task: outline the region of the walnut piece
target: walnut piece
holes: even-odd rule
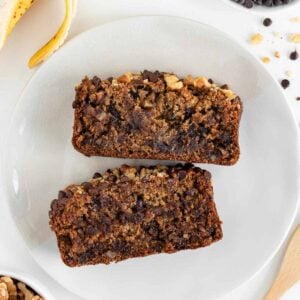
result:
[[[276,58],[280,58],[281,57],[281,53],[279,51],[275,51],[274,54],[274,55]]]
[[[230,90],[223,89],[222,92],[223,90],[223,92],[229,100],[236,98],[236,94],[234,93]]]
[[[172,90],[178,90],[182,88],[183,88],[183,82],[178,79],[175,75],[169,74],[165,74],[164,77],[165,83],[166,81],[167,87],[168,87]]]
[[[267,64],[271,62],[271,59],[268,57],[263,57],[261,58],[262,62]]]
[[[298,33],[292,33],[294,34],[290,34],[289,38],[290,42],[296,43],[300,43],[300,34]]]
[[[126,73],[118,78],[118,80],[117,78],[118,82],[124,83],[128,83],[132,81],[133,77],[132,73],[130,72],[128,72]]]
[[[28,288],[25,284],[7,276],[3,276],[1,277],[0,278],[0,300],[18,300],[16,299],[23,300],[44,300],[40,296],[35,293],[32,289]]]
[[[206,87],[210,87],[211,85],[208,81],[208,79],[204,77],[198,77],[194,79],[194,86],[198,88]]]
[[[17,290],[16,286],[11,278],[6,276],[2,276],[4,277],[0,277],[0,283],[5,283],[7,287],[8,292],[10,297],[13,296],[17,296]]]
[[[1,283],[0,284],[0,300],[7,300],[9,299],[9,295],[7,285],[3,282]]]
[[[263,40],[263,36],[259,33],[252,35],[250,39],[250,43],[254,45],[260,44]]]
[[[19,289],[24,295],[25,298],[23,299],[28,300],[32,300],[32,299],[34,296],[34,294],[26,287],[24,283],[19,282],[17,285]]]
[[[198,77],[194,78],[190,75],[188,75],[184,80],[185,84],[190,85],[192,85],[198,88],[208,87],[212,86],[211,85],[206,77]]]

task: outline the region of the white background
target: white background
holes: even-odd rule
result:
[[[294,32],[300,33],[300,23],[294,24],[288,21],[291,17],[300,16],[300,6],[280,13],[264,15],[256,14],[247,10],[239,10],[227,5],[221,0],[78,0],[77,14],[74,20],[68,39],[92,27],[114,20],[131,16],[142,15],[171,15],[189,18],[213,25],[231,34],[240,42],[249,45],[249,49],[259,56],[269,56],[273,60],[266,66],[277,80],[284,78],[286,70],[292,70],[295,75],[291,80],[291,87],[286,90],[288,100],[300,124],[300,101],[295,100],[296,96],[300,96],[300,61],[290,61],[287,57],[289,52],[295,49],[295,46],[287,41],[288,34]],[[4,48],[0,53],[0,110],[1,146],[2,146],[13,110],[24,87],[36,70],[29,70],[26,66],[27,61],[34,52],[55,33],[63,17],[63,0],[38,0],[17,26]],[[37,278],[50,288],[55,298],[60,300],[79,299],[62,288],[43,271],[39,267],[33,260],[14,227],[8,214],[3,199],[0,193],[0,270],[5,267],[27,272]],[[223,297],[222,300],[254,300],[261,299],[274,279],[284,249],[282,249],[269,265],[251,280],[229,295]],[[249,36],[257,32],[261,32],[265,38],[263,45],[253,46],[248,44]],[[300,283],[284,296],[284,300],[293,300],[300,299]],[[265,16],[270,16],[273,20],[272,27],[267,28],[260,25]],[[272,57],[272,53],[277,50],[281,51],[282,56],[280,60]],[[272,31],[280,32],[282,39],[273,37]],[[300,217],[299,212],[295,225],[299,223]],[[5,0],[0,0],[0,12],[1,6]]]

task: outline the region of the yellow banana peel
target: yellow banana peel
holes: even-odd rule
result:
[[[30,59],[28,63],[28,65],[30,68],[34,67],[42,62],[62,45],[68,34],[71,24],[73,17],[73,6],[74,0],[64,0],[65,2],[65,16],[63,22],[57,32],[49,42],[48,42],[33,55]]]
[[[46,59],[63,44],[68,34],[71,24],[73,18],[76,10],[77,0],[64,0],[65,6],[65,14],[64,19],[60,27],[55,35],[31,57],[28,63],[28,67],[32,68],[36,66]],[[0,49],[2,48],[7,38],[21,18],[31,6],[35,0],[3,0],[4,2],[0,7]]]

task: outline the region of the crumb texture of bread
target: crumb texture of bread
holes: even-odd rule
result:
[[[213,191],[210,173],[190,164],[185,165],[144,167],[133,167],[125,165],[115,169],[106,171],[103,175],[96,173],[91,181],[76,185],[71,185],[59,193],[57,199],[53,200],[49,214],[50,218],[50,227],[55,232],[62,259],[66,265],[73,267],[78,266],[100,264],[107,264],[137,257],[141,257],[161,253],[172,253],[182,250],[208,246],[222,238],[221,222],[218,215],[213,198]]]
[[[86,76],[76,88],[76,94],[73,106],[75,113],[72,142],[76,150],[88,156],[103,156],[128,158],[174,160],[199,163],[210,163],[222,165],[233,165],[238,161],[240,153],[239,142],[239,127],[242,110],[242,104],[240,98],[236,95],[225,85],[220,87],[203,77],[195,78],[191,76],[181,79],[170,73],[144,71],[140,73],[127,73],[117,78],[110,78],[103,80],[96,76],[90,79]]]

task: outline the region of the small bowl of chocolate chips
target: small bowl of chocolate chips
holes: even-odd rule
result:
[[[281,11],[284,9],[286,9],[294,7],[300,3],[300,0],[224,0],[228,3],[231,4],[237,8],[240,8],[244,10],[248,10],[252,12],[259,12],[263,13],[270,12],[276,12]]]
[[[12,271],[4,270],[0,269],[0,299],[3,300],[54,300],[54,298],[46,288],[41,285],[38,281],[26,274],[22,274]]]

